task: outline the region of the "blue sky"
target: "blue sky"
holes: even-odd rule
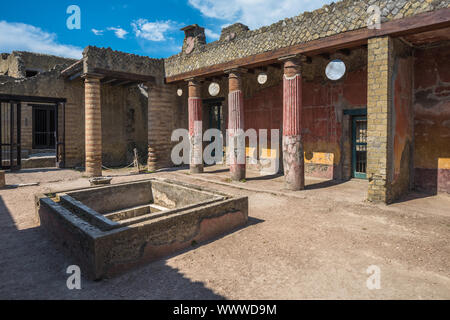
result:
[[[244,23],[253,29],[276,22],[281,19],[297,15],[304,11],[311,11],[333,1],[329,0],[203,0],[119,1],[115,0],[107,1],[67,1],[61,0],[44,2],[23,0],[10,2],[0,10],[0,52],[10,52],[14,50],[24,50],[76,58],[80,58],[82,49],[89,45],[93,45],[156,58],[168,57],[179,52],[183,41],[184,33],[178,29],[187,25],[196,23],[206,28],[207,42],[217,40],[223,27],[236,22]],[[70,5],[78,5],[81,11],[81,30],[68,30],[66,22],[70,15],[65,12]]]

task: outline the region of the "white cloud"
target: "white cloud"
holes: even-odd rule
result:
[[[117,37],[121,39],[125,39],[125,37],[129,32],[119,27],[108,27],[107,30],[111,31],[115,31],[114,32],[116,36]]]
[[[150,22],[145,19],[140,19],[135,21],[131,24],[133,27],[136,37],[145,39],[150,41],[154,41],[158,42],[167,40],[167,32],[175,29],[175,25],[171,20],[166,21],[162,21]]]
[[[12,23],[5,21],[0,21],[0,51],[5,52],[10,52],[14,50],[30,51],[40,53],[49,54],[72,58],[82,58],[82,49],[78,47],[70,45],[66,45],[58,43],[56,34],[47,32],[37,27],[31,25],[20,23]]]
[[[205,28],[205,34],[207,38],[212,40],[216,40],[220,38],[220,34],[217,33],[207,28]]]
[[[98,36],[102,36],[104,31],[103,30],[91,29],[91,30],[94,34]]]
[[[285,18],[295,16],[305,11],[311,11],[321,7],[325,4],[333,2],[330,0],[189,0],[189,4],[200,11],[204,16],[224,20],[231,23],[238,22],[248,25],[252,29],[271,24]]]

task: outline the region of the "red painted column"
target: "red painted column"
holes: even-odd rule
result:
[[[304,165],[304,153],[301,135],[302,98],[302,87],[301,64],[299,57],[295,56],[290,56],[281,59],[284,63],[283,90],[283,159],[285,182],[286,188],[290,190],[302,190],[305,188]]]
[[[229,75],[228,116],[228,125],[229,153],[230,171],[231,179],[234,181],[240,181],[246,178],[246,154],[244,128],[244,106],[243,97],[241,89],[241,82],[242,80],[241,75],[247,70],[243,69],[234,69],[226,71]]]
[[[190,173],[203,173],[203,152],[202,139],[203,135],[202,130],[202,109],[201,88],[201,84],[199,80],[193,79],[189,79],[188,86],[189,95],[188,102],[189,125],[190,149]]]

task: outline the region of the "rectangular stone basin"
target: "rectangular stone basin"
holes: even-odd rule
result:
[[[166,179],[150,179],[148,180],[51,193],[36,195],[36,210],[42,227],[50,232],[67,250],[86,276],[96,280],[115,275],[135,266],[159,259],[196,244],[210,240],[245,225],[248,219],[248,197],[236,197],[200,187]]]

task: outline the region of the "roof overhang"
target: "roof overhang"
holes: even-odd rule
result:
[[[278,59],[285,56],[303,54],[310,56],[316,55],[334,50],[353,48],[367,44],[369,38],[385,36],[399,37],[446,28],[450,27],[450,8],[430,12],[419,14],[413,17],[390,21],[382,24],[380,29],[369,29],[367,28],[350,31],[284,48],[236,59],[231,61],[210,66],[172,76],[166,78],[166,83],[174,83],[188,78],[201,77],[211,77],[223,74],[225,70],[235,67],[254,68],[261,66],[277,63]]]
[[[96,76],[94,77],[100,78],[103,84],[109,84],[115,86],[128,86],[135,85],[141,83],[155,83],[155,77],[150,75],[144,75],[120,71],[109,70],[105,69],[98,68],[94,68],[93,72],[88,73],[84,73],[83,64],[83,58],[61,72],[61,76],[65,79],[69,81],[75,80],[75,79],[88,77],[90,73]]]

